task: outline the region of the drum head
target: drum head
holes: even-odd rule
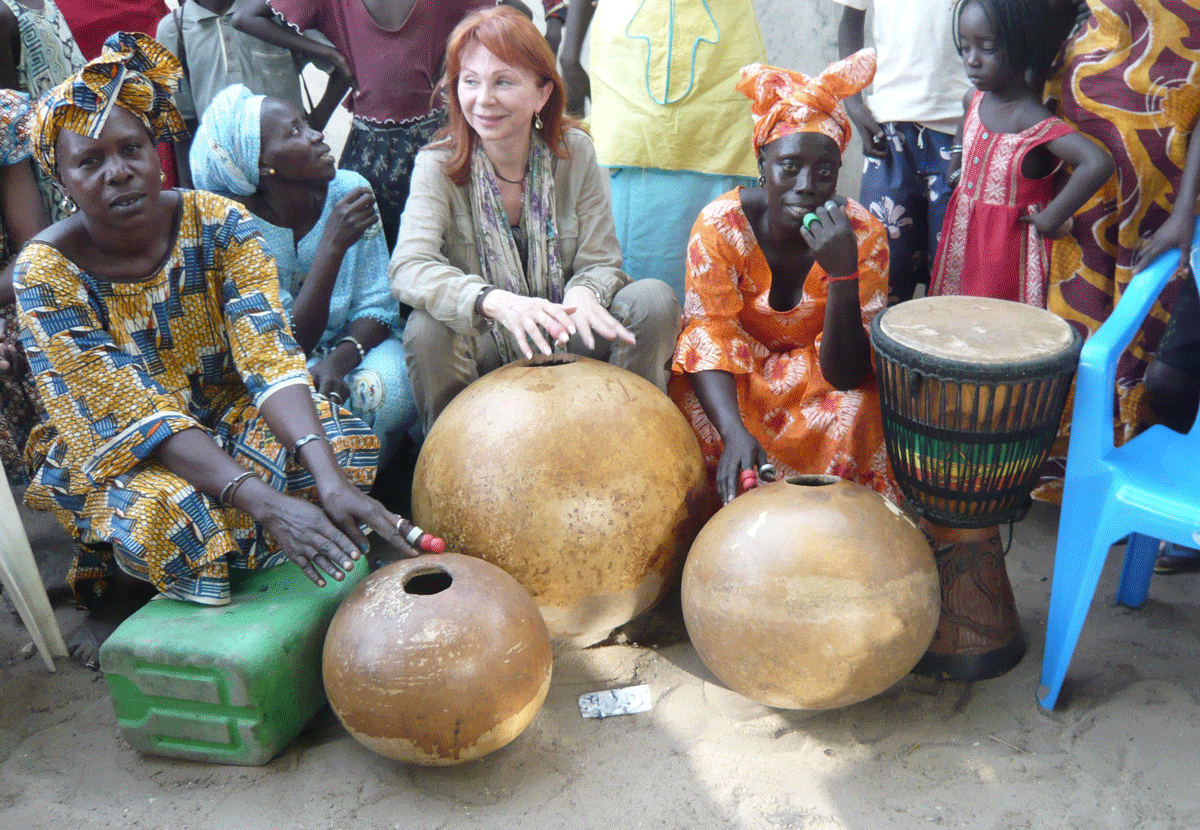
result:
[[[885,311],[878,322],[881,333],[897,344],[941,360],[980,365],[1024,363],[1052,357],[1072,348],[1075,342],[1075,332],[1065,321],[1051,312],[1021,303],[988,298],[960,296],[940,296],[923,298],[901,303]]]

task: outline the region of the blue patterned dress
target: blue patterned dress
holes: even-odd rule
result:
[[[228,568],[266,568],[285,561],[275,541],[246,515],[195,489],[156,461],[152,451],[167,437],[190,428],[204,428],[227,453],[278,490],[315,499],[314,481],[274,437],[258,410],[263,401],[283,387],[309,384],[303,353],[292,336],[279,301],[277,273],[249,216],[235,203],[207,192],[181,191],[181,215],[174,247],[159,271],[141,283],[117,283],[94,279],[47,242],[31,242],[19,257],[15,278],[23,343],[49,418],[35,430],[26,454],[34,474],[24,500],[32,508],[52,511],[78,543],[79,553],[68,578],[84,605],[96,598],[116,560],[122,570],[153,583],[164,595],[212,605],[229,602]],[[364,422],[318,398],[317,409],[338,460],[352,482],[365,489],[373,481],[379,443]]]
[[[345,378],[352,395],[346,406],[371,426],[381,442],[380,466],[389,460],[399,448],[406,433],[419,439],[420,424],[408,379],[398,302],[392,297],[388,281],[388,251],[379,219],[344,255],[332,292],[327,324],[309,362],[310,368],[336,346],[338,340],[347,334],[350,323],[363,318],[375,320],[393,331],[393,335],[371,349],[360,365]],[[292,230],[256,219],[269,253],[275,258],[281,282],[281,302],[291,318],[293,296],[298,293],[315,260],[328,221],[336,204],[355,188],[370,186],[360,174],[347,170],[338,170],[335,179],[330,183],[321,216],[305,236],[297,242]]]

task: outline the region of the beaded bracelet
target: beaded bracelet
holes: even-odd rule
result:
[[[856,280],[860,277],[857,271],[849,275],[839,277],[829,276],[825,277],[827,282],[838,282],[852,280]]]
[[[309,442],[323,440],[324,436],[314,433],[310,433],[298,439],[292,446],[290,452],[294,459],[302,447]]]
[[[363,344],[356,337],[349,335],[345,335],[335,343],[335,348],[345,342],[353,343],[359,355],[359,360],[360,364],[364,361],[367,354],[367,351]]]
[[[241,485],[245,480],[255,475],[254,471],[245,471],[234,478],[224,486],[219,497],[219,502],[231,507],[233,506],[232,501],[234,496]]]

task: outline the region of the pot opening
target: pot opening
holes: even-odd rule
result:
[[[789,476],[784,480],[789,484],[807,486],[823,486],[835,484],[842,480],[838,476],[813,474]]]
[[[577,355],[556,353],[549,355],[536,355],[528,359],[528,365],[531,367],[544,367],[568,365],[575,362],[579,359]]]
[[[449,588],[454,580],[448,572],[438,569],[419,572],[411,576],[404,582],[403,587],[406,593],[417,595],[431,595],[439,593]]]

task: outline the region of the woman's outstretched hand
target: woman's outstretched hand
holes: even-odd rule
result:
[[[548,355],[553,352],[552,344],[566,343],[571,335],[575,334],[576,328],[571,316],[577,310],[573,307],[561,305],[539,298],[528,297],[498,289],[489,292],[483,299],[482,310],[484,317],[494,320],[508,330],[523,355],[527,358],[534,356],[530,343],[543,354]]]
[[[744,428],[734,431],[724,443],[724,448],[718,463],[716,473],[716,484],[719,495],[723,503],[728,503],[737,497],[742,471],[747,470],[757,471],[760,466],[768,462],[767,455],[760,442]]]
[[[847,198],[836,195],[814,211],[818,221],[807,222],[800,230],[800,234],[814,254],[816,261],[830,277],[847,277],[858,270],[858,258],[857,241],[845,211]]]
[[[239,507],[246,509],[277,541],[289,558],[317,585],[323,587],[327,576],[339,582],[370,547],[363,528],[373,530],[407,556],[417,556],[420,552],[409,543],[399,529],[401,517],[391,513],[348,481],[322,488],[319,507],[303,499],[276,492],[258,478],[255,486],[248,483],[238,494]]]
[[[565,292],[563,306],[575,309],[569,315],[580,338],[589,350],[595,348],[595,340],[593,333],[609,341],[619,339],[631,345],[636,345],[636,338],[602,306],[593,291],[585,286],[576,286]]]

